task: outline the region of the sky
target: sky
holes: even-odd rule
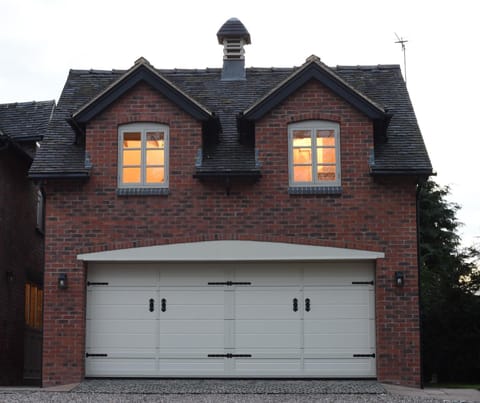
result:
[[[70,69],[129,69],[141,55],[157,68],[194,68],[221,67],[223,51],[216,38],[216,32],[228,18],[238,17],[251,34],[252,44],[246,47],[246,67],[289,67],[302,65],[308,56],[315,54],[327,65],[358,65],[401,64],[417,117],[439,184],[449,186],[451,191],[449,200],[462,206],[456,217],[464,224],[459,230],[464,246],[480,243],[480,204],[479,165],[480,127],[475,126],[475,116],[480,114],[479,95],[480,91],[479,54],[480,28],[478,21],[478,3],[474,0],[438,1],[344,0],[240,0],[180,0],[172,1],[150,0],[0,0],[0,103],[58,99]],[[396,43],[396,35],[406,40],[406,72],[401,45]]]

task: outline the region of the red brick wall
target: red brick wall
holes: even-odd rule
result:
[[[18,385],[22,383],[23,377],[23,356],[24,316],[24,287],[29,274],[37,278],[41,276],[43,265],[43,238],[36,230],[36,199],[35,186],[27,177],[30,162],[10,147],[0,152],[0,385]],[[13,282],[7,283],[6,271],[12,271],[14,275]]]
[[[387,256],[377,264],[377,346],[378,377],[381,381],[414,385],[419,385],[419,358],[415,214],[415,182],[409,179],[374,180],[369,174],[368,162],[373,150],[372,124],[368,119],[320,85],[312,82],[300,90],[259,122],[256,129],[256,140],[262,167],[262,178],[255,185],[233,185],[229,196],[222,185],[206,184],[192,178],[197,151],[201,144],[201,125],[147,86],[141,84],[92,121],[87,128],[87,147],[93,166],[91,179],[83,183],[53,181],[48,184],[47,205],[47,226],[44,365],[44,386],[81,380],[84,372],[85,268],[75,257],[78,253],[170,243],[222,239],[237,239],[287,242],[381,251]],[[307,119],[328,119],[340,122],[342,163],[342,195],[288,195],[288,155],[287,124]],[[170,125],[170,194],[166,196],[116,196],[118,125],[141,121],[162,123]],[[58,272],[68,272],[70,286],[68,290],[58,290],[56,284]],[[406,272],[406,286],[401,289],[394,288],[393,275],[398,269]]]

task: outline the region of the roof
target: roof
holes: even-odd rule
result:
[[[246,28],[241,21],[236,18],[231,18],[224,23],[217,33],[218,43],[222,44],[224,39],[231,39],[240,38],[245,40],[246,44],[250,44],[251,40],[250,35]]]
[[[15,142],[33,141],[37,141],[42,139],[47,130],[48,124],[52,115],[55,105],[55,101],[51,100],[50,101],[34,102],[14,103],[0,104],[0,133],[8,137]]]
[[[157,82],[168,83],[181,97],[172,102],[187,100],[218,119],[221,129],[218,140],[200,152],[196,162],[196,170],[198,175],[259,175],[261,161],[257,160],[254,147],[247,142],[239,141],[239,125],[243,124],[238,119],[241,114],[252,122],[262,116],[303,83],[312,79],[330,85],[332,89],[380,124],[388,141],[376,139],[373,160],[370,167],[375,174],[431,174],[432,168],[399,65],[355,66],[328,67],[315,58],[310,58],[301,68],[246,68],[246,80],[231,81],[221,80],[221,69],[204,69],[166,70],[149,68],[152,77],[158,77]],[[131,77],[135,66],[127,71],[71,70],[51,122],[50,127],[30,171],[31,177],[50,177],[61,176],[84,177],[89,175],[89,162],[83,146],[77,143],[74,129],[66,121],[73,116],[79,116],[104,95]]]
[[[259,261],[263,262],[294,261],[312,262],[327,261],[346,261],[375,260],[384,257],[384,253],[380,252],[296,244],[253,241],[223,240],[221,241],[210,241],[191,243],[186,243],[114,250],[110,251],[89,253],[77,255],[77,260],[103,262],[168,262],[215,261],[220,262]]]

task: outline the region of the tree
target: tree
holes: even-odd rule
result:
[[[419,198],[419,240],[421,295],[423,338],[424,378],[428,382],[436,375],[439,381],[480,381],[480,296],[474,294],[480,290],[480,272],[479,268],[480,250],[473,246],[462,249],[458,232],[460,224],[456,216],[459,206],[446,200],[450,192],[449,187],[441,187],[432,180],[428,180],[420,189]]]

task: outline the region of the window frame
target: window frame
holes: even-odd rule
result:
[[[317,120],[305,121],[288,124],[288,150],[289,188],[337,188],[341,186],[340,130],[340,124],[333,121]],[[317,136],[314,134],[319,130],[333,130],[335,142],[335,157],[336,179],[331,181],[325,180],[319,180],[317,176]],[[310,131],[311,145],[310,144],[312,160],[311,162],[312,176],[312,181],[294,181],[294,171],[293,150],[294,152],[293,140],[294,132],[300,130]]]
[[[118,149],[117,182],[117,187],[120,189],[168,189],[169,185],[169,126],[164,124],[154,123],[132,123],[119,126],[118,131]],[[147,183],[145,179],[147,166],[146,161],[147,140],[146,139],[147,132],[154,132],[156,131],[163,132],[164,136],[164,181],[161,183]],[[123,183],[123,170],[124,166],[123,159],[123,145],[124,133],[140,132],[141,136],[141,143],[140,148],[141,154],[140,169],[141,183]]]

